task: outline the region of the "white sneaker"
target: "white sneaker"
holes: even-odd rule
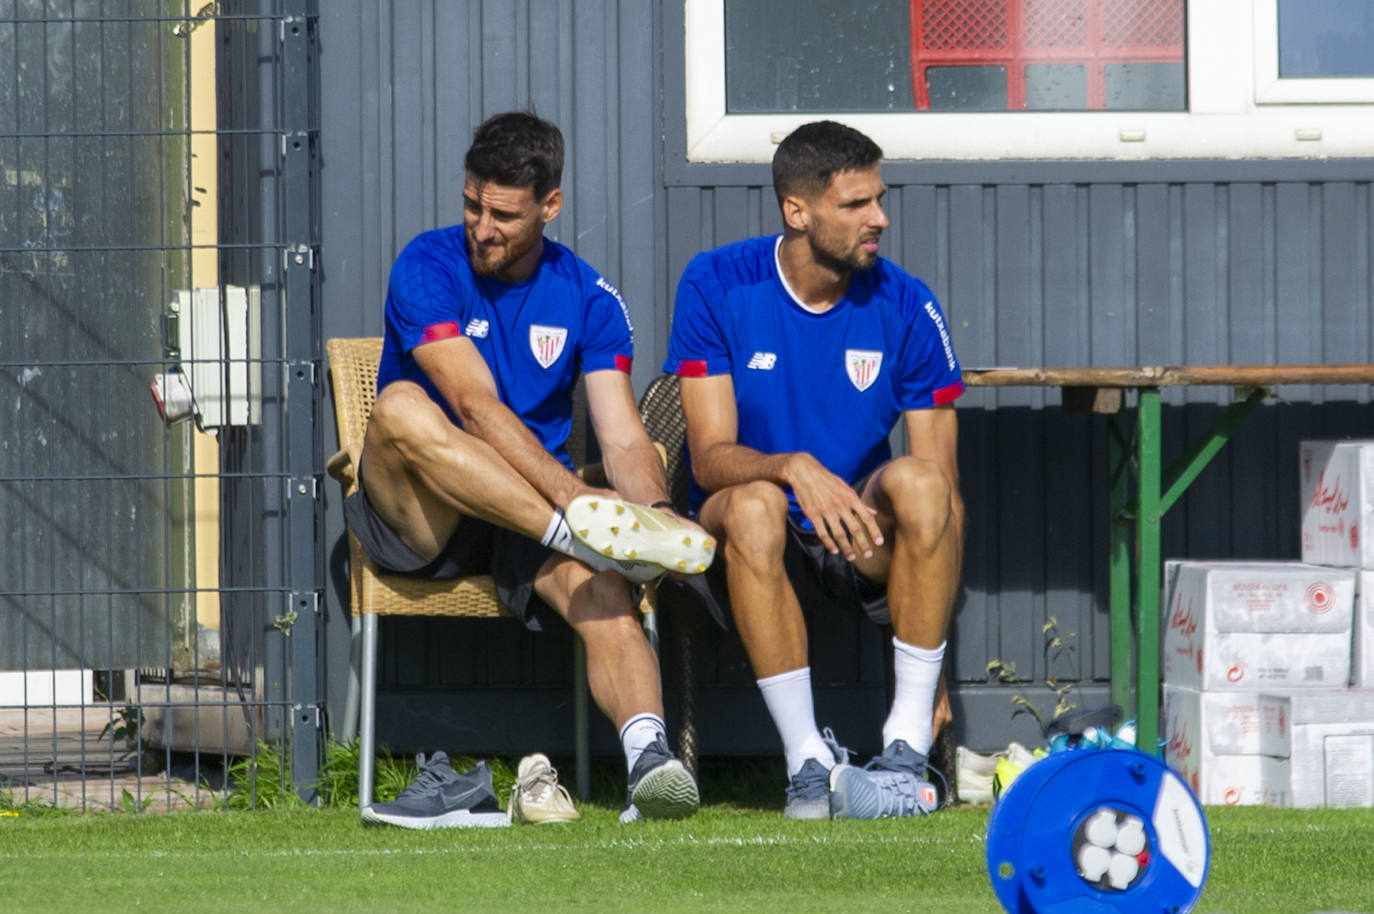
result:
[[[979,753],[964,746],[956,746],[956,762],[957,794],[961,803],[990,803],[994,800],[993,787],[993,779],[999,757],[1005,757],[1005,752],[986,754]]]
[[[565,509],[565,518],[575,538],[598,554],[618,561],[653,567],[661,571],[695,575],[708,569],[714,557],[715,541],[698,528],[667,512],[608,496],[584,495],[573,499]]]
[[[511,822],[519,823],[542,824],[577,821],[580,817],[566,789],[558,783],[556,770],[552,767],[548,758],[542,752],[523,757],[518,766],[515,783],[512,787],[508,809]]]

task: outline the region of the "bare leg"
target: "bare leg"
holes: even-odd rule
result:
[[[854,565],[868,578],[887,581],[888,602],[895,634],[902,642],[930,649],[944,643],[957,592],[962,556],[964,510],[960,495],[932,462],[909,456],[890,461],[873,474],[862,493],[864,500],[878,510],[877,521],[884,531],[885,543],[868,558],[859,558]]]
[[[378,396],[365,435],[363,464],[368,501],[416,554],[431,559],[448,541],[462,516],[472,515],[538,539],[542,537],[552,515],[552,507],[488,444],[456,427],[419,386],[406,381],[389,384]]]
[[[586,645],[589,690],[597,705],[619,730],[633,716],[644,713],[663,715],[658,662],[642,630],[626,579],[613,572],[597,573],[573,559],[555,555],[544,563],[535,579],[535,592],[567,620]]]
[[[796,593],[786,575],[783,564],[788,504],[784,491],[772,483],[756,482],[726,489],[711,496],[702,508],[699,521],[718,541],[718,559],[723,556],[735,623],[757,678],[762,679],[808,666],[808,644],[805,623]]]

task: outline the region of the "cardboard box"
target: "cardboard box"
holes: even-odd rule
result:
[[[1304,691],[1291,695],[1292,733],[1291,756],[1291,785],[1293,805],[1306,808],[1326,806],[1339,807],[1374,807],[1374,689]]]
[[[93,702],[93,671],[89,669],[6,671],[0,673],[0,708],[44,707],[86,705]]]
[[[1374,570],[1363,569],[1357,574],[1358,585],[1355,609],[1352,625],[1352,666],[1351,685],[1358,688],[1374,688]]]
[[[1356,572],[1354,568],[1337,568],[1296,563],[1223,561],[1178,563],[1169,604],[1165,605],[1161,668],[1166,685],[1203,690],[1223,689],[1285,693],[1290,689],[1343,687],[1349,683]]]
[[[1301,557],[1304,562],[1326,565],[1374,568],[1374,543],[1369,540],[1374,531],[1374,441],[1301,441],[1299,453],[1301,529]]]
[[[1290,791],[1291,713],[1287,696],[1231,691],[1209,692],[1165,686],[1162,729],[1166,739],[1165,760],[1188,783],[1204,805],[1290,805]]]

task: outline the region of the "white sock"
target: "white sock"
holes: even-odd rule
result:
[[[644,749],[658,738],[663,737],[666,746],[666,724],[660,716],[648,712],[634,715],[620,730],[620,737],[627,761],[627,771],[632,772]]]
[[[807,667],[756,680],[783,743],[789,778],[799,772],[806,760],[813,758],[828,770],[834,766],[833,752],[822,738],[815,723],[810,671]]]
[[[555,508],[553,515],[541,540],[541,544],[561,553],[577,559],[597,571],[614,570],[624,572],[624,567],[612,558],[597,553],[574,537],[562,510]]]
[[[895,694],[889,715],[883,727],[883,742],[884,748],[896,739],[903,739],[917,752],[927,756],[932,744],[933,706],[946,647],[946,641],[931,650],[902,642],[893,636],[894,652]]]

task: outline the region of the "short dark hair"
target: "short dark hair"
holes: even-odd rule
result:
[[[560,185],[564,158],[563,136],[557,126],[527,111],[512,111],[491,116],[478,126],[465,157],[465,169],[479,181],[517,187],[532,186],[536,200],[541,200],[552,190]]]
[[[810,199],[822,194],[836,173],[870,167],[881,160],[883,153],[876,143],[860,131],[834,121],[827,120],[804,124],[791,132],[780,144],[772,160],[773,182],[779,205],[788,194],[797,194]]]

